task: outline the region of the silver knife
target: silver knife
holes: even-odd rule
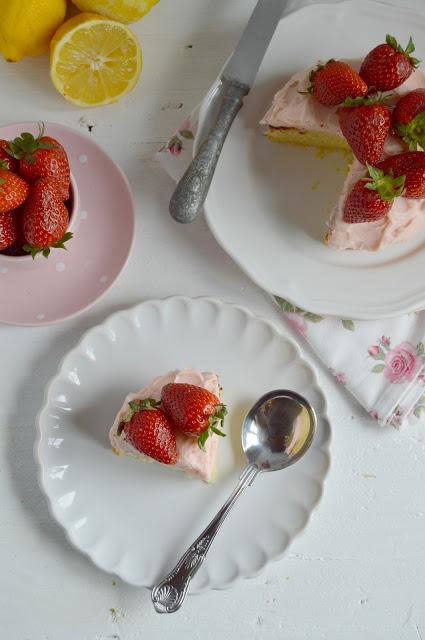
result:
[[[178,184],[172,196],[169,207],[172,217],[179,222],[186,223],[194,221],[202,207],[208,192],[223,145],[233,121],[242,106],[244,96],[250,91],[267,48],[288,0],[258,0],[257,4],[234,52],[221,75],[221,102],[215,119],[206,137],[188,168]]]

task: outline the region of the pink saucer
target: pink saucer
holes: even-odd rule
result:
[[[45,123],[45,134],[57,139],[66,149],[69,159],[74,189],[75,204],[70,226],[75,236],[68,242],[68,250],[53,250],[48,260],[39,255],[34,262],[31,257],[11,257],[0,254],[0,322],[18,325],[43,325],[58,322],[76,315],[95,303],[112,285],[126,264],[133,243],[135,222],[134,203],[127,179],[123,173],[105,152],[87,136],[73,129],[57,124]],[[0,139],[12,139],[25,130],[37,135],[39,125],[33,121],[0,127]]]

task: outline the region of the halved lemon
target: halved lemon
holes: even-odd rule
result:
[[[140,19],[151,10],[153,6],[159,2],[159,0],[72,0],[73,4],[77,6],[80,11],[86,11],[98,13],[123,23],[127,23],[136,21]]]
[[[123,24],[93,13],[81,13],[66,21],[56,32],[51,42],[50,57],[50,75],[55,88],[69,101],[81,106],[98,106],[117,101],[132,90],[137,83],[142,67],[142,53],[138,40],[131,30]]]

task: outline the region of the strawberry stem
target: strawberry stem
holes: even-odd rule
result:
[[[368,189],[377,191],[381,199],[385,201],[392,202],[395,197],[402,195],[404,187],[406,176],[404,175],[395,178],[391,169],[389,174],[385,174],[383,170],[366,163],[369,174],[369,176],[364,179],[366,183],[365,183],[364,187]]]
[[[208,423],[208,427],[199,435],[198,440],[198,446],[205,452],[205,444],[208,438],[214,433],[219,436],[224,437],[227,435],[218,428],[223,426],[224,419],[228,412],[226,405],[220,403],[220,404],[215,405],[215,409],[213,414],[209,418]]]
[[[407,56],[411,64],[415,68],[419,65],[420,61],[416,58],[412,57],[413,56],[409,55],[415,51],[415,46],[412,38],[410,35],[408,43],[405,49],[399,44],[394,36],[387,34],[386,37],[386,43],[391,46],[394,50]]]
[[[399,124],[397,127],[397,131],[405,143],[408,147],[410,151],[416,151],[418,144],[423,149],[425,149],[425,111],[418,113],[408,124]]]
[[[368,96],[352,98],[353,97],[347,97],[342,105],[345,107],[350,107],[367,106],[375,104],[381,104],[386,105],[386,101],[392,94],[388,94],[384,96],[381,94],[377,94],[372,97]]]
[[[24,132],[13,140],[9,142],[7,147],[5,147],[5,151],[12,157],[19,160],[23,159],[31,164],[35,162],[33,154],[37,149],[50,149],[54,148],[52,144],[41,140],[44,134],[44,123],[38,123],[39,132],[36,138],[30,133]]]
[[[39,247],[29,244],[24,244],[23,249],[25,252],[30,253],[33,259],[40,253],[46,258],[50,256],[51,248],[58,248],[62,249],[67,250],[65,243],[73,237],[72,232],[66,232],[62,238],[53,244],[49,247]]]
[[[324,64],[319,64],[309,72],[309,81],[310,83],[306,90],[307,91],[299,91],[297,92],[303,95],[307,94],[311,94],[313,90],[313,81],[316,74],[320,71],[325,68],[326,65],[332,62],[335,62],[335,59],[330,59]]]
[[[152,398],[148,398],[143,400],[136,399],[129,402],[129,408],[126,415],[122,419],[121,423],[127,423],[131,421],[134,415],[138,413],[143,410],[149,410],[157,407],[161,403]]]

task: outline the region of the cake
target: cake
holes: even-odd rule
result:
[[[207,372],[199,372],[192,368],[184,370],[175,370],[156,378],[148,385],[137,392],[128,394],[117,414],[109,433],[110,442],[113,450],[117,455],[130,456],[141,461],[150,462],[154,460],[135,448],[121,428],[124,420],[128,414],[129,404],[135,401],[141,401],[149,398],[160,402],[163,388],[167,385],[173,383],[183,385],[193,385],[205,389],[220,399],[220,387],[218,377],[215,373]],[[175,428],[175,436],[177,451],[177,461],[167,466],[183,472],[189,477],[196,477],[208,483],[215,481],[215,467],[218,445],[218,435],[212,433],[205,442],[203,450],[199,445],[196,438],[184,434]]]
[[[365,166],[356,159],[352,153],[350,145],[342,134],[336,106],[325,106],[308,93],[312,68],[295,73],[275,96],[260,124],[267,125],[266,136],[272,141],[319,148],[345,151],[347,158],[346,177],[327,223],[327,229],[324,240],[327,245],[335,249],[378,250],[388,245],[406,240],[425,227],[425,199],[402,197],[395,198],[388,214],[380,219],[372,221],[356,223],[348,223],[343,221],[343,211],[348,195],[356,182],[368,175]],[[419,69],[414,69],[408,78],[387,96],[387,103],[390,108],[403,96],[416,89],[425,87],[425,73]],[[385,142],[382,159],[406,150],[400,138],[390,133]],[[345,61],[353,68],[358,71],[361,65],[361,60]]]

